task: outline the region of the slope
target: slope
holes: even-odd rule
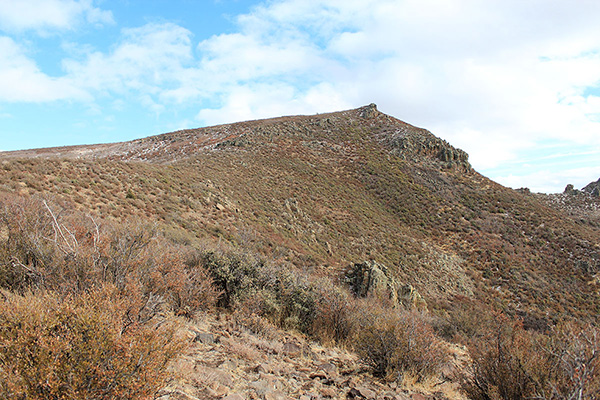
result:
[[[2,191],[45,196],[74,205],[84,212],[120,220],[139,218],[155,220],[176,241],[198,247],[222,241],[249,252],[258,253],[281,266],[294,265],[312,273],[342,279],[352,264],[370,260],[386,266],[393,279],[413,286],[434,310],[448,313],[465,299],[474,299],[514,315],[520,315],[533,326],[541,327],[566,315],[595,320],[599,312],[598,271],[600,233],[596,227],[579,220],[535,196],[505,188],[472,170],[466,154],[426,131],[379,112],[373,104],[358,109],[320,115],[287,117],[175,132],[125,143],[1,153],[0,187]]]

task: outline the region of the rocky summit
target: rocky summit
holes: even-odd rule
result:
[[[112,393],[113,398],[208,399],[362,398],[370,399],[500,399],[519,375],[522,398],[547,398],[549,387],[570,394],[568,371],[577,368],[555,354],[598,354],[581,345],[598,324],[600,297],[600,202],[597,182],[579,191],[571,187],[561,194],[543,195],[504,187],[473,170],[466,153],[427,131],[385,114],[373,104],[351,110],[306,116],[291,116],[178,131],[122,143],[0,152],[0,347],[14,352],[0,354],[0,368],[12,373],[0,384],[1,394],[18,393],[17,398],[100,398],[98,393]],[[43,343],[36,354],[26,352],[27,342],[7,334],[31,325],[31,341]],[[594,399],[599,368],[586,377],[584,395]],[[28,357],[29,368],[7,362]],[[128,349],[124,356],[107,356],[116,348]],[[87,346],[90,331],[103,340]],[[65,360],[81,355],[81,368]]]

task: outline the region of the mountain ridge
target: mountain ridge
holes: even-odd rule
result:
[[[368,120],[384,119],[399,127],[392,135],[379,134],[379,140],[396,149],[397,153],[422,153],[449,163],[461,163],[465,169],[469,170],[468,156],[464,151],[454,148],[425,129],[419,128],[377,111],[375,103],[360,108],[323,114],[287,116],[258,120],[252,120],[193,129],[185,129],[129,141],[103,144],[65,146],[0,152],[0,158],[17,158],[21,157],[48,158],[60,157],[82,159],[96,159],[101,158],[158,162],[172,162],[200,151],[211,150],[221,145],[233,145],[241,143],[245,136],[259,135],[262,127],[277,125],[289,125],[287,131],[293,132],[295,123],[305,123],[323,126],[342,120],[354,120],[361,118]]]

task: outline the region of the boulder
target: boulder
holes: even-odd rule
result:
[[[565,189],[563,193],[569,195],[574,195],[578,193],[578,192],[575,188],[574,190],[574,185],[570,184],[568,184]]]
[[[205,344],[214,344],[218,341],[217,340],[213,334],[205,332],[201,332],[195,331],[195,336],[193,340],[195,342],[199,342]]]
[[[401,306],[408,309],[416,309],[426,311],[427,305],[424,299],[412,285],[408,284],[402,284],[395,279],[389,272],[387,267],[374,261],[367,261],[354,264],[346,276],[346,280],[356,297],[361,297],[374,296],[380,298],[389,299],[393,306],[397,307]]]
[[[364,387],[355,387],[357,388],[353,388],[347,393],[347,398],[354,399],[376,399],[377,395],[374,391],[368,388]]]
[[[359,113],[360,117],[366,119],[370,119],[375,118],[379,113],[376,104],[372,103],[359,109]]]

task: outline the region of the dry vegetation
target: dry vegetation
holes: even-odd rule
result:
[[[598,341],[600,232],[592,214],[556,207],[556,199],[506,189],[471,170],[464,154],[424,131],[366,108],[311,117],[294,117],[178,132],[120,146],[117,154],[102,146],[100,153],[64,150],[61,158],[4,158],[0,170],[0,371],[0,390],[4,398],[151,398],[169,382],[166,366],[186,350],[176,331],[203,312],[231,314],[238,323],[261,335],[274,325],[331,346],[340,346],[355,351],[369,371],[384,382],[426,382],[432,379],[459,381],[470,399],[544,399],[595,398],[598,394]],[[412,285],[427,305],[418,310],[400,307],[381,293],[356,299],[343,279],[350,264],[371,259],[385,266],[395,281]],[[468,346],[473,365],[461,375],[448,373],[450,342]],[[237,351],[256,358],[256,349],[237,343]],[[586,208],[595,210],[595,200],[585,197]],[[561,202],[573,208],[576,201],[568,197]]]

